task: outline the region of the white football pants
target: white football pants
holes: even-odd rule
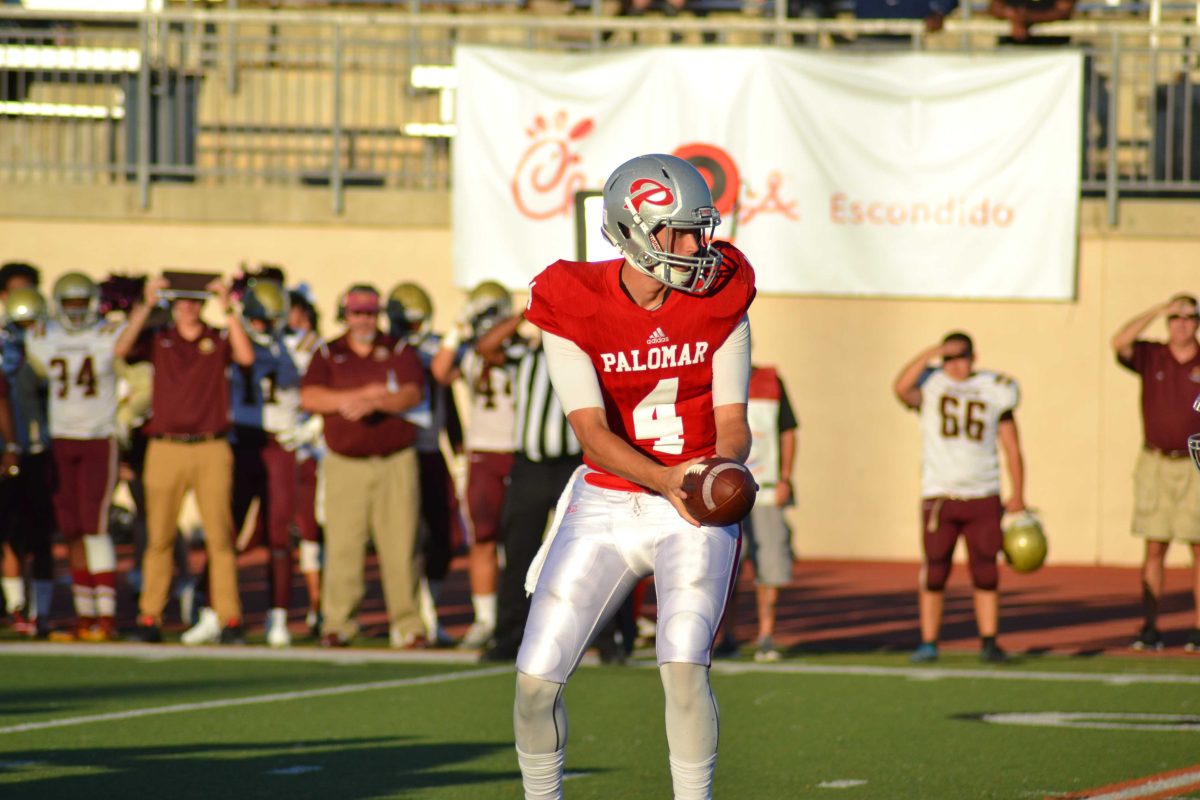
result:
[[[522,673],[561,685],[578,667],[586,648],[640,579],[653,572],[658,603],[657,663],[682,662],[710,666],[712,644],[731,592],[740,545],[740,526],[696,528],[682,519],[665,497],[597,488],[578,476],[566,490],[571,494],[539,575],[516,667]]]

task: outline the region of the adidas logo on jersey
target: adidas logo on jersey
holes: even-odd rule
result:
[[[648,344],[652,345],[665,343],[669,341],[669,337],[664,332],[661,327],[657,327],[646,341]]]

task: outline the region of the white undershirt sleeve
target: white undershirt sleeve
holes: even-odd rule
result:
[[[543,331],[542,338],[552,384],[565,414],[584,408],[605,408],[598,378],[591,358],[571,340]]]
[[[713,407],[730,404],[746,404],[748,400],[748,387],[751,370],[751,334],[748,316],[743,316],[742,320],[715,352],[712,359],[713,377]]]

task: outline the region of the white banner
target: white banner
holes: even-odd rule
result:
[[[1080,161],[1081,56],[1075,52],[999,55],[849,55],[769,49],[676,47],[594,55],[539,54],[461,45],[457,50],[458,89],[453,174],[455,278],[465,288],[490,278],[518,288],[557,258],[576,258],[575,193],[600,188],[611,170],[634,155],[652,152],[675,153],[696,163],[713,187],[724,221],[717,234],[735,241],[755,265],[760,291],[803,294],[1067,300],[1074,296]]]

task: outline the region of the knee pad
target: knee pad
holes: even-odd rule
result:
[[[994,559],[989,560],[982,558],[972,558],[969,563],[973,584],[976,589],[988,591],[995,591],[998,585],[998,568]]]
[[[116,567],[115,549],[110,535],[106,534],[84,535],[83,540],[88,571],[92,574],[97,574],[115,571]]]
[[[299,562],[300,572],[309,573],[319,572],[321,567],[322,547],[320,543],[303,540],[300,543],[299,554]]]

